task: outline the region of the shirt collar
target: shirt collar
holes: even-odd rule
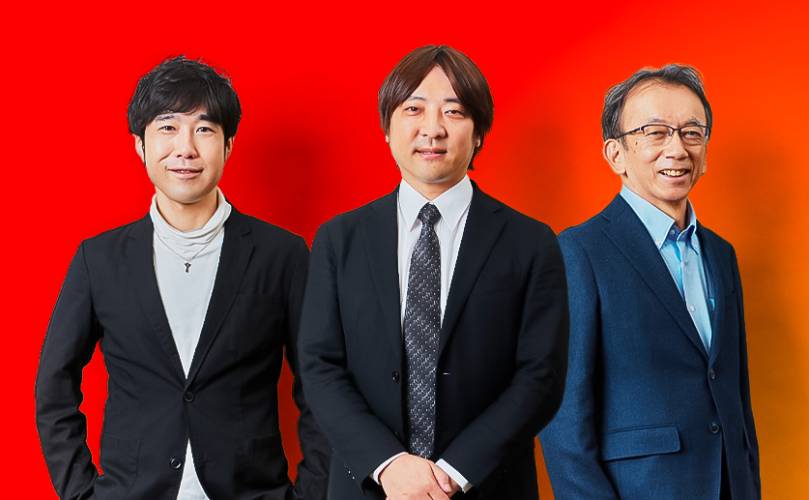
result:
[[[651,236],[657,248],[661,249],[668,238],[674,241],[683,233],[691,247],[699,253],[700,248],[697,236],[697,220],[692,204],[688,200],[687,205],[688,223],[684,231],[679,231],[673,218],[668,215],[632,191],[627,186],[623,186],[620,193],[623,198],[630,206],[644,225]]]
[[[469,178],[466,174],[464,178],[432,201],[428,200],[403,179],[398,190],[398,205],[408,230],[412,230],[415,225],[419,213],[424,204],[431,203],[437,207],[441,215],[441,219],[446,223],[451,230],[457,227],[463,214],[470,205],[473,193],[473,188]]]

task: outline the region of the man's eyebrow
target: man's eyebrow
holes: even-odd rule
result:
[[[198,119],[201,121],[207,121],[213,123],[218,123],[212,117],[212,116],[205,113],[200,113],[202,114],[198,115]]]
[[[156,116],[153,121],[165,121],[169,120],[174,119],[174,114],[172,113],[164,113],[166,114],[161,114]]]
[[[707,125],[697,118],[695,117],[688,120],[683,124],[686,125],[697,125],[701,126],[706,127]]]
[[[456,97],[451,97],[449,98],[445,98],[443,101],[446,103],[454,103],[461,104],[462,106],[461,100]],[[413,100],[426,101],[427,99],[423,97],[415,95],[412,95],[406,99],[408,101]]]
[[[693,117],[682,123],[685,125],[699,125],[704,127],[706,126],[699,118]],[[668,124],[667,120],[657,117],[650,117],[646,124]]]

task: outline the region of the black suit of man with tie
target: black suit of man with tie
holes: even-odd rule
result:
[[[407,55],[388,76],[379,93],[382,126],[403,180],[393,193],[323,224],[315,239],[304,305],[299,348],[304,391],[316,418],[333,447],[329,488],[330,499],[385,498],[445,499],[461,491],[467,499],[537,499],[533,434],[550,420],[560,403],[565,376],[568,324],[564,267],[554,233],[545,225],[521,214],[483,193],[466,175],[492,121],[492,100],[485,79],[473,62],[456,50],[443,46],[426,46]]]
[[[63,499],[280,500],[325,498],[329,449],[305,403],[297,380],[293,396],[301,411],[300,439],[304,455],[294,487],[290,482],[278,427],[277,382],[284,355],[296,372],[296,341],[309,252],[302,238],[234,210],[217,187],[232,147],[241,112],[238,98],[228,81],[205,64],[180,57],[163,62],[140,80],[129,107],[129,122],[137,150],[156,191],[147,217],[82,242],[71,264],[51,320],[42,353],[36,387],[37,423],[44,453],[56,491]],[[109,378],[100,461],[105,474],[99,476],[87,446],[85,418],[79,410],[81,373],[98,343],[102,346]]]

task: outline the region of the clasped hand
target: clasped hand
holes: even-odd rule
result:
[[[410,454],[405,454],[392,461],[382,472],[378,478],[388,500],[412,499],[425,500],[447,500],[459,490],[459,486],[439,467],[432,461]]]

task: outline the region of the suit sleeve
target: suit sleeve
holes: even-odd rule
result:
[[[302,460],[298,465],[296,482],[294,489],[296,498],[303,500],[317,500],[326,498],[329,461],[331,451],[328,442],[318,426],[310,409],[303,396],[297,353],[297,343],[302,305],[308,267],[309,253],[306,243],[299,239],[292,261],[292,269],[288,296],[288,323],[286,349],[286,358],[294,376],[293,389],[293,397],[300,412],[298,427],[299,440],[303,456]]]
[[[353,382],[351,373],[347,369],[343,324],[341,316],[338,289],[338,271],[333,244],[327,224],[320,228],[313,243],[309,274],[304,302],[299,345],[300,368],[306,397],[318,422],[344,465],[345,471],[362,489],[370,488],[378,492],[378,487],[370,477],[376,467],[391,456],[406,450],[390,429],[375,416]]]
[[[745,420],[745,435],[753,467],[754,478],[758,492],[758,498],[761,498],[759,451],[757,437],[753,415],[750,390],[746,333],[743,304],[743,298],[741,282],[736,255],[733,250],[733,267],[739,315],[740,335],[740,388]]]
[[[564,258],[569,287],[570,329],[568,372],[562,404],[556,416],[540,435],[544,455],[555,496],[558,500],[586,498],[596,500],[618,499],[618,495],[602,467],[600,456],[600,444],[597,429],[596,388],[600,335],[599,300],[594,273],[585,251],[570,233],[561,233],[560,242]]]
[[[556,236],[544,225],[534,241],[536,248],[532,261],[522,306],[522,317],[519,329],[516,353],[516,368],[509,385],[495,401],[456,436],[441,456],[458,471],[473,485],[481,485],[488,476],[508,459],[516,443],[532,442],[535,436],[552,418],[561,403],[567,360],[568,331],[569,327],[565,271]]]
[[[71,262],[69,269],[50,320],[40,360],[35,389],[36,405],[36,420],[42,448],[53,484],[60,498],[77,500],[93,498],[93,487],[98,474],[86,442],[86,417],[78,410],[82,401],[81,384],[83,368],[90,360],[101,334],[93,310],[89,278],[85,258],[84,244],[82,244]]]

